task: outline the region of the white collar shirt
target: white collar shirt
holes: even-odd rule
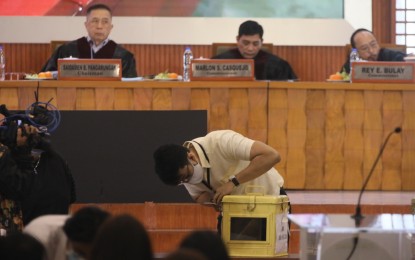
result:
[[[210,182],[211,190],[202,183],[196,184],[191,184],[185,183],[184,185],[193,199],[197,198],[201,193],[207,191],[213,194],[215,189],[229,181],[229,177],[238,173],[249,165],[251,147],[255,141],[231,130],[220,130],[211,132],[205,136],[184,143],[185,147],[193,146],[197,152],[202,166],[205,169],[204,174],[204,180],[207,181],[207,168],[210,168]],[[264,192],[264,195],[268,195],[279,196],[280,190],[283,185],[284,181],[282,177],[275,168],[271,168],[269,171],[254,179],[240,185],[233,190],[232,195],[240,195],[245,194],[249,191],[245,187],[257,187]],[[202,148],[198,144],[202,146],[205,151],[208,158],[204,155]]]

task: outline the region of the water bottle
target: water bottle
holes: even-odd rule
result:
[[[4,47],[0,45],[0,81],[4,81],[5,79],[5,64],[6,66],[5,56],[3,48]]]
[[[190,48],[191,47],[186,47],[186,48],[183,55],[183,81],[190,81],[190,80],[191,62],[193,58],[193,54]]]
[[[349,74],[350,82],[352,82],[352,72],[353,74],[352,70],[353,70],[352,66],[353,62],[358,61],[360,60],[358,52],[356,48],[353,48],[350,53],[350,58],[349,62],[350,66],[350,72]]]

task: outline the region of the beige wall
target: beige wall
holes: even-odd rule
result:
[[[208,44],[215,42],[234,42],[239,24],[249,18],[178,18],[156,17],[114,17],[114,29],[110,37],[119,43],[130,44]],[[349,40],[350,34],[358,27],[365,27],[370,29],[372,25],[372,7],[371,0],[345,0],[345,19],[255,19],[263,25],[265,30],[264,40],[276,45],[327,46],[344,46]],[[53,40],[71,40],[86,34],[84,24],[85,17],[26,17],[4,16],[0,18],[0,43],[47,43]]]

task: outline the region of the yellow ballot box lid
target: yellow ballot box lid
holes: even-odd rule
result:
[[[227,195],[223,197],[222,202],[223,203],[239,203],[241,204],[252,203],[254,202],[258,204],[276,204],[287,203],[289,200],[287,196],[285,195],[276,196],[266,195],[257,195],[248,194],[244,195]]]

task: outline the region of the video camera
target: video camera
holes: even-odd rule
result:
[[[4,117],[4,119],[0,120],[0,142],[6,145],[14,144],[16,141],[17,129],[25,124],[34,126],[38,129],[41,136],[45,136],[51,133],[56,130],[59,125],[60,121],[60,114],[56,107],[51,104],[50,103],[52,99],[47,102],[38,102],[38,93],[39,92],[35,91],[35,97],[36,101],[28,107],[25,111],[21,111],[12,113],[8,110],[5,104],[0,105],[0,112]]]

